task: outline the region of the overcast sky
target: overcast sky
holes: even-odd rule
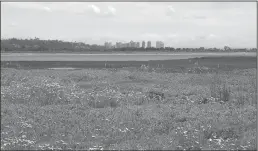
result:
[[[21,2],[11,3],[3,2],[1,5],[1,38],[8,38],[12,37],[23,38],[38,37],[42,39],[58,39],[72,41],[82,41],[91,44],[103,44],[108,40],[114,43],[117,41],[123,42],[148,40],[152,41],[152,46],[156,40],[164,41],[165,46],[180,47],[223,47],[227,45],[231,47],[256,47],[256,33],[257,35],[256,22],[256,2],[165,2],[104,2],[55,2],[49,3],[37,2],[33,3],[29,2]]]

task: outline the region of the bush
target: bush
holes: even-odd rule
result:
[[[115,98],[99,97],[100,98],[90,100],[88,103],[89,106],[95,108],[102,108],[109,107],[114,108],[118,107],[119,103],[118,102]]]
[[[166,99],[165,98],[165,96],[163,92],[161,92],[152,90],[148,92],[148,97],[151,99],[155,99],[159,101]]]
[[[210,87],[211,97],[215,98],[215,99],[221,103],[224,103],[229,101],[230,99],[230,88],[226,83],[222,84],[223,82],[218,75],[215,75],[212,80],[211,86]]]

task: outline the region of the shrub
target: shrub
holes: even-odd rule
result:
[[[156,91],[154,90],[150,90],[147,94],[149,95],[147,95],[149,99],[154,99],[158,101],[161,101],[165,99],[165,96],[163,92]]]
[[[226,83],[222,84],[223,82],[218,75],[215,75],[212,80],[211,86],[210,87],[211,97],[215,98],[217,100],[221,103],[228,102],[230,99],[230,88]]]
[[[230,87],[226,86],[226,85],[225,83],[223,87],[219,92],[220,96],[219,94],[220,98],[219,96],[220,100],[220,101],[224,102],[228,102],[230,98]]]
[[[88,105],[94,108],[101,108],[110,107],[114,108],[118,107],[119,103],[118,102],[115,98],[102,97],[98,97],[100,98],[94,99],[89,100]]]

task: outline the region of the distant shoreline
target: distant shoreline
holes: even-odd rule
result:
[[[99,55],[106,54],[113,54],[120,55],[127,54],[125,55],[132,54],[138,54],[142,55],[149,54],[235,54],[252,54],[256,55],[258,53],[256,52],[162,52],[152,51],[144,52],[146,51],[129,52],[118,51],[116,52],[31,52],[27,51],[25,52],[1,52],[1,54],[101,54]]]
[[[122,68],[141,67],[141,65],[146,65],[152,68],[157,68],[161,67],[165,69],[179,71],[181,72],[182,68],[186,69],[194,67],[196,61],[201,66],[212,68],[217,68],[219,63],[221,69],[225,70],[238,69],[243,69],[256,68],[256,61],[257,61],[256,57],[251,57],[245,56],[241,57],[224,56],[226,57],[207,57],[189,58],[185,58],[165,60],[143,60],[143,59],[136,61],[125,60],[121,61],[99,61],[101,60],[91,61],[62,61],[1,61],[1,68],[6,68],[29,69],[37,69],[60,68],[65,68],[69,69],[72,68],[81,69],[92,68],[96,69],[111,68]]]

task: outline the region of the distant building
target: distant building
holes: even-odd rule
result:
[[[133,48],[136,48],[137,46],[137,42],[134,42],[133,44]]]
[[[129,47],[132,48],[134,44],[135,43],[131,40],[129,44]]]
[[[142,41],[142,48],[145,48],[145,41]]]
[[[140,42],[137,42],[136,44],[136,48],[140,48]]]
[[[105,42],[104,45],[104,46],[107,50],[108,44],[108,42]]]
[[[122,48],[126,48],[127,47],[127,43],[123,43],[122,46]]]
[[[148,41],[147,44],[147,48],[151,48],[151,41]]]
[[[114,48],[113,47],[111,42],[110,41],[108,44],[108,49]]]
[[[112,43],[110,42],[106,42],[104,43],[105,49],[111,49],[112,47]]]
[[[132,48],[136,48],[137,47],[137,43],[133,41],[130,42],[130,47]]]
[[[134,46],[133,44],[134,48],[137,48],[137,42],[134,42]]]
[[[159,41],[156,41],[156,48],[160,48]]]
[[[116,42],[116,48],[122,48],[122,43],[120,42]]]
[[[164,43],[160,41],[157,41],[156,44],[156,48],[164,48]]]
[[[162,49],[163,47],[164,49],[164,43],[162,41],[160,45]]]

